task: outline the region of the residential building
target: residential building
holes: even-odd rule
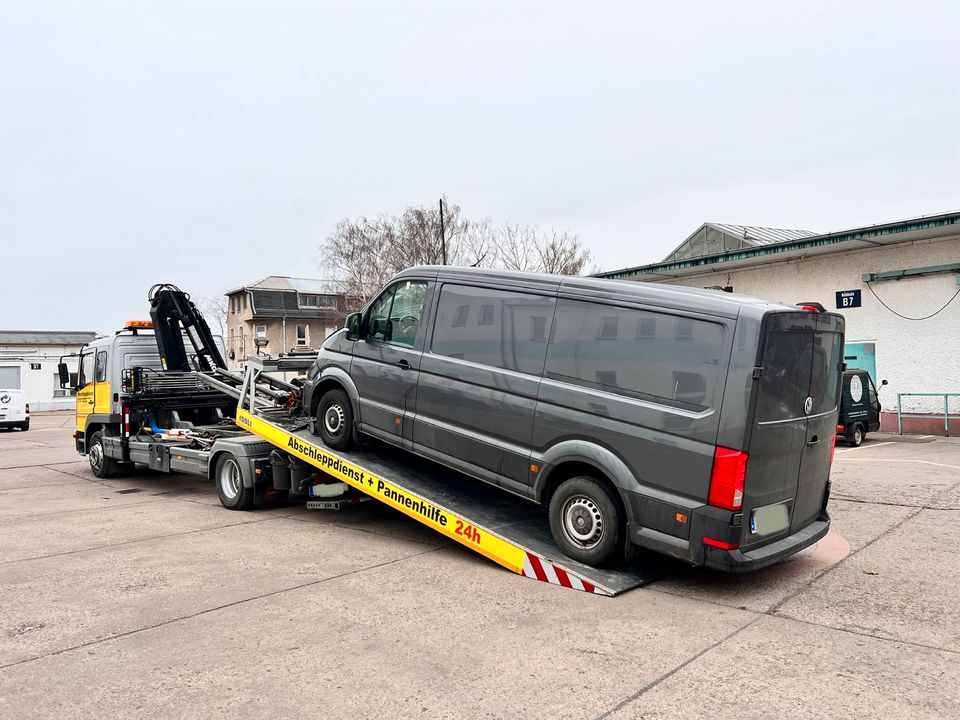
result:
[[[346,313],[346,303],[342,294],[328,292],[324,283],[319,280],[278,276],[270,276],[226,293],[228,300],[226,349],[228,366],[232,369],[243,369],[246,356],[258,353],[255,337],[265,341],[259,351],[275,356],[298,352],[316,351],[327,336],[342,327]]]

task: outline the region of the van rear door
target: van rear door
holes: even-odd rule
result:
[[[831,452],[836,425],[843,340],[843,319],[840,315],[809,312],[773,313],[766,317],[760,377],[757,385],[753,427],[748,450],[749,456],[744,484],[742,549],[759,546],[802,529],[818,516],[829,474]]]

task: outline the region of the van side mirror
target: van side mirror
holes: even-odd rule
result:
[[[68,367],[65,363],[62,362],[58,364],[58,371],[59,383],[61,388],[66,388],[70,387],[70,375]]]
[[[347,329],[347,339],[353,341],[360,339],[361,333],[361,325],[362,315],[358,312],[349,314],[346,318],[345,325]]]
[[[886,379],[882,379],[884,380],[881,380],[881,386],[884,386],[888,384],[888,382]]]

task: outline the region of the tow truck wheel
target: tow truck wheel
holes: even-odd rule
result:
[[[245,487],[243,481],[242,471],[239,463],[235,456],[230,453],[223,453],[218,458],[215,473],[215,479],[218,496],[222,505],[227,509],[236,510],[244,510],[249,508],[253,505],[254,497],[254,489]]]
[[[613,559],[622,546],[623,522],[616,503],[607,489],[594,478],[587,476],[579,476],[567,480],[561,484],[551,498],[549,509],[549,520],[552,533],[562,552],[569,557],[589,565],[598,566]]]
[[[87,452],[89,464],[94,475],[99,478],[105,478],[114,474],[117,470],[117,465],[116,461],[106,455],[103,442],[103,435],[101,431],[96,431],[91,435],[89,445]]]
[[[343,450],[350,446],[352,438],[353,416],[352,406],[348,397],[344,391],[337,389],[332,389],[323,395],[317,408],[316,425],[325,444],[329,447],[336,450]]]
[[[863,427],[859,424],[855,424],[852,429],[851,433],[848,437],[848,441],[855,447],[859,447],[862,443],[864,436]]]

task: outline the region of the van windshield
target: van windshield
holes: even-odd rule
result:
[[[756,416],[758,422],[774,422],[804,417],[830,411],[836,407],[840,356],[842,348],[842,334],[826,332],[774,331],[768,334],[765,347]],[[805,407],[807,396],[813,400],[809,412]]]

